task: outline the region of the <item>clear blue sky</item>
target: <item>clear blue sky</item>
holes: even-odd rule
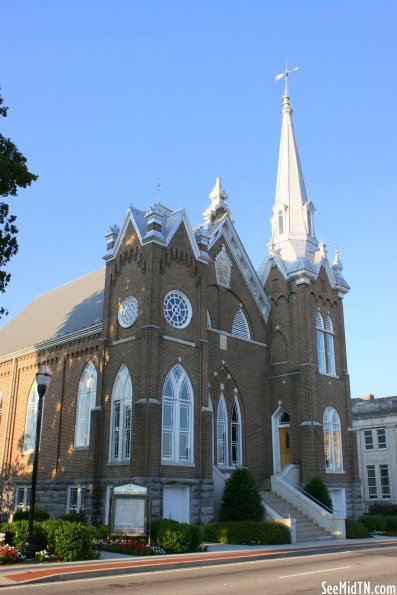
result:
[[[333,259],[333,244],[338,243],[345,275],[353,290],[344,299],[349,369],[353,397],[371,392],[378,396],[397,395],[396,356],[396,168],[396,26],[397,6],[395,0],[272,1],[95,0],[75,1],[14,0],[1,6],[2,52],[0,83],[10,115],[0,125],[27,157],[30,168],[40,179],[13,202],[12,209],[18,216],[20,251],[8,268],[14,277],[1,301],[13,316],[39,294],[102,266],[105,249],[104,233],[111,224],[122,222],[130,202],[141,209],[156,201],[156,179],[161,177],[161,201],[171,208],[186,207],[192,224],[200,223],[216,176],[221,175],[236,227],[256,268],[263,261],[270,232],[269,220],[274,197],[280,128],[282,82],[274,83],[274,75],[284,69],[285,58],[301,69],[289,78],[295,128],[308,194],[316,206],[315,225],[318,239],[323,238]]]

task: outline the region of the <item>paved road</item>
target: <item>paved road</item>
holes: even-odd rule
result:
[[[263,594],[278,595],[313,594],[360,595],[365,593],[397,595],[397,546],[383,549],[372,549],[365,550],[251,562],[245,562],[223,566],[154,572],[67,582],[2,588],[0,595],[13,592],[24,593],[32,595],[85,594],[105,595],[118,593],[133,594],[180,595],[220,595]]]

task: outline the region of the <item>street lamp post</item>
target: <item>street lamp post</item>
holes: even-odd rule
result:
[[[28,531],[25,537],[25,553],[28,558],[34,558],[36,549],[35,544],[35,537],[33,527],[34,514],[35,510],[36,492],[38,465],[41,426],[43,399],[51,379],[51,375],[46,366],[41,366],[36,376],[38,399],[36,424],[35,445],[33,465],[29,514]]]

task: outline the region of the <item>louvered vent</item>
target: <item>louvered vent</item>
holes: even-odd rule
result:
[[[320,313],[318,312],[316,315],[316,328],[323,329],[324,329],[323,319]]]
[[[328,316],[327,315],[325,326],[326,331],[333,333],[333,326],[331,318]]]
[[[250,334],[248,325],[244,314],[240,308],[236,313],[233,321],[232,330],[232,334],[243,338],[250,339]]]

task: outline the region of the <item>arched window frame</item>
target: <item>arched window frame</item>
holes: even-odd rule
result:
[[[96,401],[97,375],[97,371],[93,362],[88,362],[83,371],[80,380],[78,390],[76,406],[76,416],[74,442],[74,446],[83,448],[89,446],[90,432],[91,410],[95,407]]]
[[[181,364],[177,364],[168,373],[163,386],[162,403],[162,462],[175,462],[180,464],[193,462],[193,418],[194,414],[193,405],[194,401],[193,396],[193,391],[189,376]]]
[[[222,392],[218,403],[217,414],[217,453],[216,457],[217,465],[226,466],[228,465],[228,418],[226,405],[225,398]]]
[[[343,472],[343,465],[342,444],[340,419],[336,410],[332,407],[327,407],[324,412],[323,419],[324,450],[325,456],[325,468],[327,472]]]
[[[211,329],[212,327],[212,323],[210,313],[208,309],[207,310],[207,329]]]
[[[113,385],[111,403],[110,441],[109,442],[109,461],[126,461],[130,460],[131,446],[132,399],[133,392],[131,378],[127,367],[124,363],[120,368],[118,372]]]
[[[211,414],[211,448],[212,464],[214,464],[215,456],[214,432],[214,415],[213,404],[212,399],[210,394],[208,394],[208,409],[210,410]]]
[[[30,453],[34,452],[35,448],[36,430],[38,407],[38,399],[39,399],[36,382],[34,380],[29,394],[26,412],[25,430],[23,448],[23,453]]]
[[[329,315],[327,315],[325,325],[322,315],[317,311],[316,318],[316,337],[319,373],[327,374],[335,376],[336,374],[334,347],[334,334],[332,321]]]
[[[279,235],[283,235],[284,233],[284,214],[282,210],[280,209],[277,214],[277,219],[278,233]]]
[[[234,316],[232,326],[232,334],[241,338],[249,339],[251,338],[250,333],[249,326],[245,315],[241,306],[237,310]]]
[[[309,209],[307,212],[308,234],[308,235],[313,236],[314,236],[313,216],[313,214]]]
[[[235,395],[233,403],[231,418],[231,438],[230,442],[231,452],[231,466],[242,466],[242,434],[241,411],[237,395]]]

